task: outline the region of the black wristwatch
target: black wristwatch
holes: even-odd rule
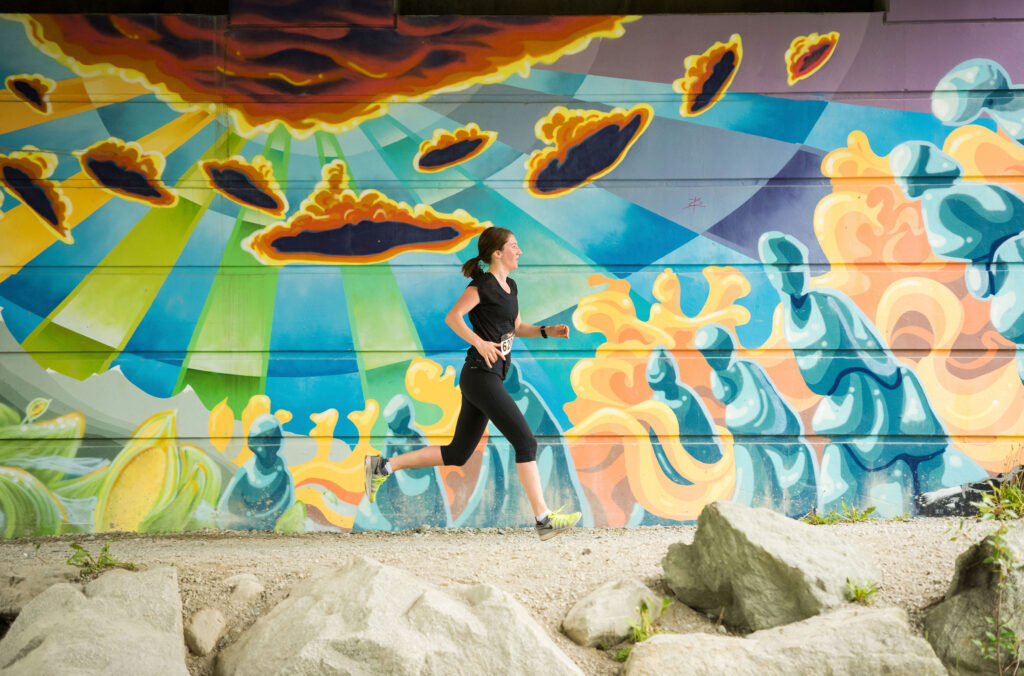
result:
[[[541,336],[547,340],[548,336],[546,332],[546,326],[541,326],[539,327],[541,335]]]

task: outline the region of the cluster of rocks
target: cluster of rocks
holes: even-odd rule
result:
[[[138,572],[114,570],[86,583],[72,577],[78,571],[41,568],[35,576],[9,576],[6,593],[0,593],[0,614],[18,614],[0,645],[0,674],[82,673],[188,674],[186,649],[199,656],[215,653],[217,674],[316,674],[339,673],[439,674],[456,673],[523,674],[579,674],[583,673],[520,603],[493,584],[435,586],[405,571],[357,556],[324,573],[296,583],[285,598],[238,635],[221,640],[238,610],[264,593],[258,578],[244,573],[226,581],[231,593],[221,607],[200,608],[184,626],[176,568],[160,567]],[[631,648],[624,674],[831,673],[888,674],[994,673],[996,666],[972,640],[985,635],[998,595],[1006,625],[1024,637],[1024,625],[1014,612],[1024,603],[1024,581],[1013,566],[1002,584],[991,562],[996,545],[1005,556],[1024,562],[1024,526],[978,542],[960,556],[946,598],[929,611],[925,621],[927,640],[914,634],[903,609],[867,607],[849,602],[852,588],[886,583],[877,567],[833,534],[767,510],[719,501],[703,510],[692,544],[671,544],[662,562],[669,599],[718,620],[721,634],[657,634],[632,645],[634,628],[656,624],[665,606],[662,596],[638,579],[611,580],[580,599],[561,621],[564,634],[579,645],[597,649],[629,644]]]

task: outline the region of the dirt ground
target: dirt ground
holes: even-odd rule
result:
[[[578,647],[560,632],[560,621],[577,601],[604,583],[624,577],[637,577],[663,595],[669,594],[663,583],[661,561],[671,543],[692,541],[695,527],[643,527],[632,529],[578,529],[542,543],[530,529],[421,529],[401,532],[313,533],[294,535],[216,531],[172,535],[98,534],[0,542],[0,567],[17,569],[62,564],[72,552],[70,543],[79,543],[95,555],[108,540],[117,539],[108,549],[116,558],[145,566],[168,565],[177,566],[185,622],[201,608],[216,608],[228,618],[228,629],[217,645],[218,651],[235,641],[258,617],[273,607],[296,581],[336,566],[350,556],[364,556],[407,570],[436,585],[490,583],[504,589],[522,603],[558,645],[586,674],[616,675],[622,666],[614,660],[614,651]],[[918,518],[906,521],[882,521],[815,526],[838,534],[876,562],[883,574],[880,591],[870,602],[877,606],[896,605],[906,610],[918,634],[923,611],[942,598],[952,576],[956,556],[984,533],[986,527],[974,520],[966,523],[963,537],[952,539],[961,528],[958,520]],[[724,632],[710,619],[678,602],[671,606],[657,626],[671,632]],[[253,573],[265,587],[263,593],[247,603],[232,602],[227,579],[240,573]],[[189,670],[196,675],[212,674],[216,653],[202,657],[189,654]]]

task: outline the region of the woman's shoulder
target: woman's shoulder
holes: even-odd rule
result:
[[[493,276],[487,273],[483,273],[470,280],[467,286],[481,288],[488,286],[490,281],[494,280]]]

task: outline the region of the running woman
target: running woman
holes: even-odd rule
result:
[[[507,275],[517,268],[521,251],[512,232],[504,228],[490,227],[479,236],[477,257],[471,259],[462,266],[462,273],[472,280],[446,316],[446,324],[470,346],[459,380],[462,404],[451,444],[441,446],[430,446],[386,459],[379,456],[367,456],[364,461],[365,491],[370,502],[374,502],[378,490],[391,474],[400,470],[445,465],[463,466],[475,450],[490,420],[515,448],[517,473],[536,517],[535,529],[541,540],[546,540],[574,526],[581,516],[580,512],[562,513],[561,509],[550,511],[544,499],[536,459],[537,443],[523,415],[503,385],[510,363],[513,337],[569,338],[568,325],[536,326],[522,322],[519,314],[516,283]],[[464,317],[468,314],[472,330],[466,325]],[[482,271],[481,263],[487,264],[487,272]]]

